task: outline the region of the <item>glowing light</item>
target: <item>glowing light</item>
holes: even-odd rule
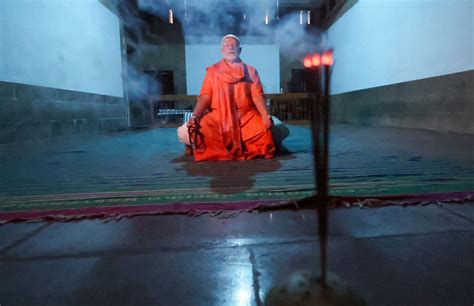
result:
[[[254,292],[252,284],[253,284],[253,280],[252,267],[247,265],[228,265],[224,267],[224,271],[226,275],[232,275],[232,281],[233,285],[224,293],[230,298],[226,304],[240,306],[249,305],[253,305],[252,301],[254,296],[253,292]],[[251,242],[255,244],[255,241]]]
[[[172,24],[174,23],[173,16],[173,12],[170,8],[169,11],[169,23]]]
[[[237,238],[233,239],[228,239],[226,240],[226,244],[232,247],[238,247],[247,245],[253,243],[253,240],[241,238]]]
[[[251,294],[248,290],[242,289],[241,289],[236,293],[236,298],[239,306],[240,305],[249,305],[251,296]]]
[[[303,10],[301,10],[300,13],[300,23],[302,26],[303,22]]]
[[[244,21],[246,18],[246,14],[244,12],[243,17]]]
[[[312,66],[312,60],[311,56],[306,56],[304,59],[303,63],[304,67],[309,68],[313,67]]]
[[[309,9],[307,12],[307,24],[310,25],[311,23],[311,12]]]
[[[321,61],[323,65],[329,66],[333,65],[334,62],[333,55],[332,51],[328,50],[327,52],[326,50],[322,56]]]
[[[316,53],[312,56],[311,60],[312,64],[312,66],[316,67],[321,65],[321,56],[317,53]]]
[[[268,10],[266,10],[265,19],[265,24],[268,25],[269,21]]]

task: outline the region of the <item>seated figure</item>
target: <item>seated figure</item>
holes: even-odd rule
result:
[[[206,73],[196,106],[190,119],[178,129],[178,140],[188,146],[187,151],[193,155],[196,161],[215,160],[247,160],[257,158],[272,158],[275,154],[276,148],[288,134],[288,130],[277,120],[279,124],[275,126],[266,106],[261,81],[255,68],[242,62],[240,58],[241,49],[239,39],[234,35],[230,34],[223,37],[221,45],[222,60],[207,68]]]

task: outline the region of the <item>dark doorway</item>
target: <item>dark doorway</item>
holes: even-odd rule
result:
[[[291,79],[289,83],[288,84],[288,92],[290,93],[294,93],[305,92],[305,69],[292,69],[291,72]]]
[[[139,69],[133,65],[132,57],[136,55],[137,50],[134,46],[130,44],[126,44],[127,60],[127,76],[126,83],[128,99],[130,110],[130,126],[133,128],[139,128],[150,127],[153,123],[153,108],[148,98],[150,93],[142,92],[134,88],[134,80],[139,72]],[[152,88],[157,86],[148,86],[148,88]]]
[[[148,81],[154,84],[149,84],[150,91],[149,94],[150,96],[167,95],[172,95],[176,94],[175,90],[174,81],[174,74],[173,70],[148,70],[143,72],[148,76]],[[152,98],[154,119],[156,120],[161,110],[166,109],[175,109],[175,101],[169,100],[165,101],[161,101],[158,99],[154,99]],[[171,118],[165,118],[168,120]]]

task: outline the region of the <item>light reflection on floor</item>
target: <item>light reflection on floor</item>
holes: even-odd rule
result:
[[[254,301],[252,284],[253,284],[252,265],[230,265],[226,268],[233,271],[228,271],[228,275],[234,275],[234,280],[231,285],[235,285],[234,289],[231,294],[229,301],[225,304],[231,306],[242,306],[253,305],[252,301]]]

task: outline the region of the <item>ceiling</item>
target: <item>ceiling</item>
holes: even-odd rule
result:
[[[168,32],[171,40],[178,29],[186,28],[186,35],[204,35],[210,32],[235,33],[242,35],[260,35],[248,25],[263,21],[267,13],[269,17],[269,27],[275,26],[280,23],[283,18],[302,14],[306,15],[311,10],[311,27],[324,28],[337,13],[348,0],[98,0],[118,15],[127,33],[131,36],[146,36],[157,31],[163,36]],[[169,10],[173,10],[174,24],[170,25]]]
[[[289,13],[310,10],[314,16],[320,16],[322,11],[326,12],[337,6],[347,0],[99,0],[102,2],[109,2],[118,9],[120,17],[126,18],[132,15],[148,22],[156,22],[162,19],[166,22],[168,18],[168,11],[172,10],[176,16],[193,15],[200,15],[201,18],[212,18],[217,15],[242,15],[244,14],[261,16],[265,11],[270,14],[282,16]]]
[[[185,5],[189,7],[198,6],[206,6],[211,4],[217,7],[238,7],[245,3],[251,1],[233,0],[134,0],[137,1],[142,1],[142,3],[152,3],[156,5],[160,5],[174,7],[184,7]],[[328,0],[252,0],[253,4],[258,5],[264,5],[277,6],[277,5],[281,8],[317,8],[324,4],[328,2]]]
[[[121,17],[132,14],[140,17],[144,17],[150,19],[154,19],[150,15],[159,15],[159,10],[167,11],[171,9],[178,11],[186,11],[190,13],[197,10],[205,14],[211,14],[228,10],[232,11],[236,11],[240,10],[249,12],[263,9],[268,10],[278,11],[283,14],[288,11],[301,10],[316,10],[328,8],[346,0],[98,0]]]

